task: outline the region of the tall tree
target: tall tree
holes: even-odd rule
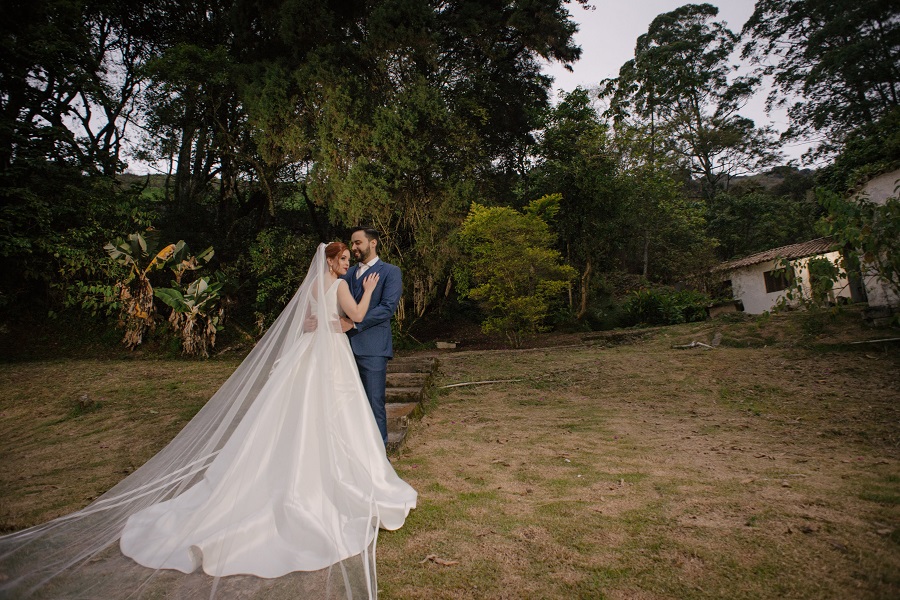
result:
[[[547,112],[539,141],[534,150],[535,164],[529,175],[526,191],[529,199],[548,194],[561,194],[559,212],[553,224],[559,232],[559,243],[565,257],[581,273],[575,288],[577,300],[573,302],[577,319],[585,317],[591,300],[592,281],[598,274],[620,268],[619,257],[626,241],[622,233],[625,203],[615,155],[609,145],[609,129],[600,119],[586,90],[577,88]]]
[[[669,153],[680,160],[700,179],[704,196],[710,199],[735,176],[755,172],[778,159],[770,129],[756,127],[753,121],[739,114],[759,85],[757,76],[733,76],[735,67],[728,62],[739,38],[724,23],[712,20],[718,15],[718,9],[710,4],[689,4],[654,18],[647,32],[638,38],[634,58],[623,65],[617,78],[602,82],[601,95],[610,100],[609,113],[620,126],[639,126],[647,131],[652,144],[648,153],[648,161],[652,164],[659,160],[659,153]]]
[[[308,146],[312,162],[310,193],[317,204],[327,206],[333,219],[351,223],[368,220],[384,231],[388,251],[406,268],[407,298],[413,298],[413,316],[422,315],[449,277],[449,254],[433,250],[461,223],[480,183],[498,167],[511,162],[537,126],[540,110],[547,106],[550,80],[540,73],[542,60],[575,61],[581,51],[571,43],[575,28],[562,2],[482,2],[467,0],[436,4],[419,0],[400,0],[369,6],[360,18],[366,27],[348,27],[348,39],[316,53],[316,60],[294,69],[306,84],[284,94],[295,99],[295,128],[306,122],[316,144]],[[299,156],[301,145],[310,138],[300,134],[273,138],[289,154]],[[406,305],[402,302],[400,316],[406,316]]]
[[[40,0],[32,2],[15,1],[4,4],[4,18],[0,27],[0,256],[6,267],[0,280],[0,304],[16,305],[17,296],[28,295],[30,306],[59,305],[60,293],[74,277],[93,278],[102,268],[102,244],[125,228],[146,225],[150,216],[135,194],[121,189],[113,177],[122,170],[129,128],[139,110],[137,99],[146,76],[141,70],[156,46],[155,3],[142,2],[126,3],[102,0]]]
[[[0,138],[0,170],[7,171],[17,159],[51,160],[74,166],[85,172],[110,176],[122,170],[121,158],[127,127],[136,119],[137,98],[144,80],[141,70],[155,46],[155,31],[148,24],[157,15],[152,3],[139,2],[127,4],[97,0],[47,0],[38,2],[14,1],[5,7],[5,17],[0,28]]]
[[[768,99],[768,106],[787,106],[791,124],[786,136],[790,138],[817,138],[820,142],[819,154],[829,155],[837,151],[850,132],[864,125],[871,125],[900,104],[900,5],[889,0],[757,0],[753,14],[744,27],[744,34],[749,37],[743,49],[743,56],[759,64],[762,73],[773,76],[775,86]]]

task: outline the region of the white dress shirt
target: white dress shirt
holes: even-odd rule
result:
[[[367,270],[375,265],[378,262],[379,258],[377,255],[365,263],[360,263],[357,268],[356,277],[357,279],[361,277]]]

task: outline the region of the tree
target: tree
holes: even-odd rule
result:
[[[601,96],[610,100],[609,115],[615,119],[617,127],[641,127],[651,142],[646,159],[653,167],[663,154],[668,154],[680,161],[700,178],[704,197],[710,199],[721,188],[726,188],[733,177],[756,172],[778,159],[770,129],[756,127],[753,121],[738,114],[760,84],[757,76],[732,77],[734,67],[727,62],[739,38],[722,23],[713,21],[719,10],[710,4],[689,4],[654,18],[647,33],[638,37],[634,58],[623,65],[617,78],[601,82]]]
[[[422,315],[441,290],[448,291],[450,254],[435,251],[460,225],[472,200],[523,154],[548,102],[549,78],[540,73],[544,60],[574,61],[581,51],[573,43],[574,27],[563,0],[435,3],[426,1],[204,0],[126,3],[97,0],[48,0],[29,4],[15,1],[0,30],[0,109],[0,159],[3,207],[0,213],[0,254],[49,281],[55,276],[44,249],[36,253],[34,238],[52,237],[56,251],[77,222],[123,200],[116,228],[104,221],[102,238],[95,231],[83,246],[96,249],[118,232],[143,228],[149,219],[168,237],[222,248],[219,257],[237,269],[253,269],[246,256],[258,235],[271,226],[286,227],[292,240],[332,239],[363,220],[383,230],[386,253],[408,272],[406,296],[413,316]],[[163,199],[151,205],[141,193],[94,195],[98,176],[111,188],[124,167],[124,144],[137,120],[145,134],[140,158],[167,165]],[[37,226],[28,225],[31,215],[38,215]],[[147,207],[160,208],[154,219]]]
[[[569,263],[581,272],[576,289],[578,299],[575,311],[577,319],[585,318],[591,299],[592,279],[599,273],[615,269],[626,237],[622,235],[623,193],[615,156],[609,146],[609,128],[601,122],[586,90],[577,88],[547,112],[539,141],[534,150],[535,164],[528,177],[526,192],[531,198],[554,193],[561,196],[559,211],[553,225],[560,235],[559,245]]]
[[[184,290],[176,288],[155,288],[154,295],[168,305],[172,309],[168,320],[182,341],[183,353],[194,356],[209,357],[209,350],[215,347],[216,333],[222,329],[221,323],[224,319],[224,308],[218,305],[221,299],[220,292],[224,284],[220,281],[211,281],[211,277],[202,277],[190,283]]]
[[[864,125],[847,135],[839,153],[832,162],[818,171],[817,180],[821,186],[840,195],[846,195],[869,178],[895,168],[900,161],[900,107],[895,107],[875,123]]]
[[[308,87],[287,86],[285,96],[294,98],[298,118],[293,123],[309,122],[315,144],[307,145],[304,135],[273,137],[271,143],[293,157],[309,149],[312,166],[309,177],[309,193],[316,205],[327,207],[333,221],[373,223],[384,234],[385,250],[404,268],[407,293],[397,312],[402,327],[408,323],[407,316],[420,317],[441,290],[447,290],[450,254],[434,251],[459,225],[484,182],[512,161],[538,124],[539,113],[548,103],[549,79],[540,73],[542,60],[573,61],[580,52],[571,42],[575,29],[562,2],[508,2],[486,3],[469,0],[439,5],[409,0],[373,7],[365,15],[366,31],[349,28],[350,38],[338,48],[316,55],[317,60],[298,69]],[[409,316],[405,300],[411,297],[413,311]]]
[[[766,174],[766,178],[781,178],[778,184],[766,187],[756,180],[741,181],[726,193],[718,194],[710,205],[707,233],[718,241],[718,258],[726,260],[785,245],[801,242],[817,237],[816,223],[823,215],[823,209],[816,200],[814,192],[815,178],[811,173],[802,173],[790,168],[782,168]]]
[[[704,202],[688,195],[682,182],[670,173],[645,167],[626,171],[623,178],[622,212],[624,216],[621,234],[626,239],[624,268],[633,273],[639,273],[645,281],[672,283],[706,269],[712,261],[713,242],[706,232],[707,207]]]
[[[562,264],[559,252],[553,249],[554,237],[542,215],[553,215],[558,209],[559,195],[543,197],[530,203],[522,213],[507,207],[487,207],[474,203],[458,235],[468,262],[455,271],[462,293],[480,302],[489,313],[482,326],[485,333],[503,333],[514,346],[521,345],[522,336],[547,329],[545,323],[555,300],[559,297],[576,273],[572,267]]]
[[[569,263],[578,268],[581,276],[576,286],[579,302],[573,302],[577,319],[584,319],[595,301],[597,276],[618,271],[641,274],[645,279],[671,280],[700,267],[698,262],[709,257],[709,244],[704,234],[704,205],[685,196],[678,174],[658,161],[654,169],[646,160],[647,147],[639,137],[627,138],[620,129],[618,139],[612,141],[609,127],[601,121],[586,91],[577,88],[548,113],[535,153],[535,166],[529,176],[527,193],[531,195],[558,193],[562,195],[559,212],[552,225],[560,234],[560,247]]]
[[[99,0],[48,0],[44,2],[13,2],[5,8],[5,17],[0,30],[0,126],[0,171],[7,172],[17,161],[50,160],[70,165],[84,172],[111,176],[121,170],[121,156],[128,126],[136,117],[138,95],[144,80],[141,70],[154,46],[154,31],[147,24],[155,19],[153,3],[140,2],[124,4]]]
[[[791,124],[785,138],[810,138],[818,135],[822,143],[814,154],[832,155],[837,152],[849,133],[862,126],[870,125],[900,105],[900,9],[896,3],[884,0],[757,0],[753,14],[744,27],[744,34],[750,37],[743,49],[743,56],[758,64],[762,73],[773,76],[775,86],[768,99],[768,107],[787,106]]]
[[[143,2],[126,3],[97,0],[48,0],[36,2],[13,1],[4,5],[4,18],[0,28],[0,256],[6,267],[0,281],[0,303],[22,310],[17,298],[28,297],[28,307],[55,310],[71,298],[70,293],[83,280],[93,282],[104,274],[102,243],[121,232],[149,226],[154,211],[140,200],[140,190],[121,185],[114,178],[122,169],[130,127],[139,111],[137,99],[145,79],[142,69],[153,50],[155,4]]]

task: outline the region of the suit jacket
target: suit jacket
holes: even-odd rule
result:
[[[347,333],[354,354],[358,356],[393,356],[391,321],[402,294],[402,273],[398,267],[380,260],[357,280],[356,273],[359,265],[352,266],[343,277],[348,283],[355,301],[359,302],[363,294],[362,282],[369,273],[379,273],[380,279],[374,290],[368,310],[362,322],[356,324],[356,329],[350,329]]]

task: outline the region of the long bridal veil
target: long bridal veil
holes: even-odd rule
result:
[[[335,309],[324,300],[329,289],[323,243],[319,247],[299,290],[249,355],[182,431],[152,459],[82,510],[29,529],[0,537],[0,597],[19,598],[269,598],[371,598],[377,595],[374,573],[375,547],[379,522],[378,505],[370,497],[361,503],[357,494],[347,494],[342,487],[347,480],[362,481],[383,466],[354,460],[346,452],[346,439],[317,444],[314,456],[298,457],[300,468],[305,460],[315,462],[314,471],[332,469],[334,476],[308,482],[310,487],[327,487],[311,491],[329,503],[330,514],[339,515],[340,522],[325,524],[326,543],[334,546],[318,552],[331,557],[329,566],[312,571],[297,570],[275,576],[264,573],[230,575],[199,568],[190,573],[142,566],[122,554],[119,540],[130,516],[178,497],[205,482],[216,469],[216,456],[229,453],[241,436],[250,435],[264,445],[254,456],[269,458],[261,463],[293,460],[277,453],[278,433],[241,426],[242,421],[256,418],[262,404],[272,401],[271,385],[286,362],[295,360],[299,345],[309,357],[332,357],[346,340],[339,332]],[[336,377],[357,377],[357,373],[339,373],[321,361],[316,368],[306,369],[302,389],[294,389],[290,403],[314,403],[318,423],[304,423],[300,436],[315,435],[341,417],[339,403],[330,398]],[[256,552],[255,548],[241,547],[232,539],[216,549],[218,559],[230,552]],[[247,527],[225,509],[225,527]],[[272,521],[279,526],[277,506]],[[282,472],[297,465],[280,466]],[[302,547],[304,539],[294,540]]]

